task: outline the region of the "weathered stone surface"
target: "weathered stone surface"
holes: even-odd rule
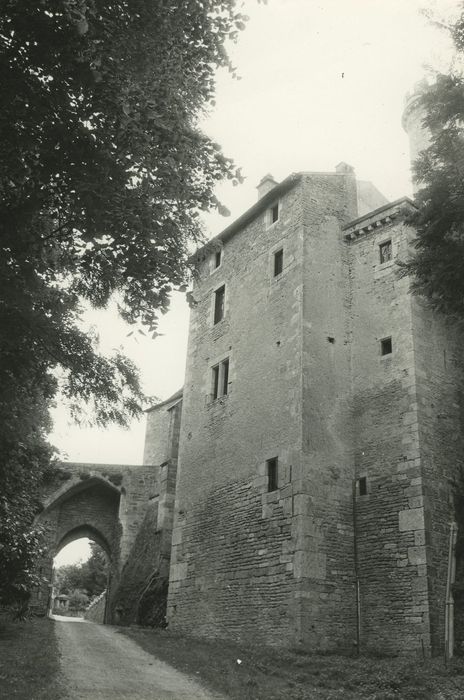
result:
[[[424,530],[424,512],[422,508],[409,508],[399,512],[399,530],[403,532],[405,531],[409,531]]]
[[[172,555],[175,566],[171,579],[168,612],[171,627],[200,634],[250,637],[281,644],[303,643],[318,648],[351,648],[356,636],[356,578],[360,587],[361,649],[418,652],[441,635],[435,598],[442,606],[446,520],[450,518],[449,499],[444,493],[445,463],[454,475],[464,453],[460,439],[451,439],[450,430],[460,425],[462,400],[454,395],[460,368],[456,360],[457,338],[410,295],[409,280],[396,275],[395,259],[405,259],[414,232],[405,225],[399,205],[389,205],[349,223],[356,215],[356,185],[352,169],[345,165],[335,173],[304,173],[278,197],[279,220],[271,225],[267,208],[245,217],[216,242],[222,249],[220,268],[215,268],[209,246],[201,252],[194,288],[180,444],[180,478],[176,494],[175,537]],[[228,395],[213,399],[212,368],[229,358]],[[425,432],[439,433],[438,410],[452,400],[453,418],[439,437],[440,455]],[[217,325],[211,321],[215,290],[225,285],[225,316]],[[267,494],[266,460],[279,458],[278,489]],[[382,263],[379,250],[384,241],[391,241],[392,260]],[[273,262],[277,250],[283,250],[283,271],[274,277]],[[381,340],[391,338],[392,352],[382,356]],[[443,353],[448,355],[448,378],[442,373]],[[433,464],[442,464],[435,475]]]

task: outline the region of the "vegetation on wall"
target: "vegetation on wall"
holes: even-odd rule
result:
[[[121,316],[130,323],[140,324],[156,337],[158,314],[166,312],[170,291],[185,284],[189,245],[202,237],[199,212],[221,206],[214,196],[214,185],[224,177],[238,181],[240,175],[218,146],[200,131],[197,119],[213,100],[215,68],[230,67],[224,46],[226,38],[235,38],[245,18],[234,9],[235,0],[15,0],[4,0],[0,17],[0,71],[3,79],[0,109],[0,418],[0,479],[3,487],[0,502],[0,600],[5,600],[31,583],[31,556],[37,545],[31,530],[40,473],[49,465],[53,450],[47,443],[50,404],[61,389],[78,420],[89,408],[97,424],[124,423],[139,413],[142,394],[135,366],[118,352],[109,358],[98,352],[98,339],[81,328],[81,301],[102,309],[116,293]]]
[[[157,503],[151,503],[149,506],[127,561],[123,568],[119,582],[112,594],[110,602],[112,621],[117,624],[128,625],[134,623],[147,626],[162,627],[166,625],[166,613],[169,571],[169,562],[163,559],[162,545],[161,540],[164,533],[156,530],[157,525],[158,507]]]
[[[416,229],[415,250],[412,259],[404,266],[406,271],[412,275],[412,287],[415,292],[425,296],[433,308],[455,323],[460,324],[464,321],[464,68],[464,3],[460,2],[460,15],[452,24],[440,18],[430,18],[451,36],[455,54],[449,74],[438,73],[430,83],[421,82],[418,103],[424,113],[423,126],[429,131],[430,145],[419,156],[414,164],[414,177],[420,188],[416,196],[417,211],[408,219]],[[460,481],[455,486],[455,517],[458,527],[456,550],[456,579],[453,589],[455,604],[455,651],[464,655],[464,504],[463,473]]]
[[[406,268],[413,276],[413,287],[415,291],[426,296],[435,309],[458,321],[464,320],[464,136],[463,128],[464,112],[464,74],[463,69],[464,47],[464,4],[460,4],[463,10],[454,24],[439,23],[450,35],[453,41],[456,54],[450,74],[437,74],[431,85],[422,84],[419,102],[424,111],[424,125],[429,130],[431,137],[430,146],[420,154],[414,166],[415,178],[420,188],[415,200],[419,210],[410,218],[417,231],[414,256]]]

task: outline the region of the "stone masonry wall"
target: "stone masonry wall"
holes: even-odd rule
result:
[[[93,601],[86,610],[84,614],[84,618],[92,622],[100,624],[104,624],[105,620],[106,600],[106,591],[103,591],[98,598]]]
[[[343,368],[332,381],[333,363],[318,369],[310,363],[317,352],[307,334],[311,324],[303,313],[303,303],[313,305],[318,347],[323,334],[324,354],[327,342],[326,316],[344,303],[346,283],[342,279],[316,275],[317,261],[311,269],[311,255],[331,266],[334,253],[338,260],[337,276],[342,267],[340,226],[356,214],[356,186],[350,168],[335,174],[305,174],[302,181],[280,200],[279,220],[271,225],[266,211],[224,244],[222,265],[212,272],[209,259],[204,262],[193,295],[198,305],[192,313],[180,448],[180,473],[178,484],[168,611],[170,626],[200,635],[245,637],[282,645],[296,643],[327,648],[352,645],[354,627],[339,615],[344,591],[348,588],[351,597],[344,607],[353,619],[352,525],[347,519],[347,497],[341,498],[339,492],[352,484],[349,431],[326,447],[321,446],[346,414],[348,379],[344,382],[338,407],[313,394],[330,381],[337,391]],[[230,359],[229,393],[225,397],[211,401],[211,370],[224,356]],[[211,306],[215,288],[226,285],[226,311],[224,319],[214,327],[211,318]],[[267,494],[266,460],[278,457],[279,481],[277,490]],[[274,253],[283,248],[283,274],[273,276]],[[327,574],[327,552],[335,545],[338,569],[331,560]],[[333,487],[343,474],[344,487]],[[308,382],[305,368],[312,372]],[[303,260],[309,271],[304,276]]]
[[[31,602],[33,607],[45,611],[49,603],[52,574],[53,559],[62,547],[80,537],[89,537],[99,543],[107,552],[111,560],[110,581],[110,592],[117,584],[121,570],[133,545],[145,514],[146,508],[155,491],[157,470],[154,466],[106,465],[79,463],[63,463],[42,494],[44,509],[38,517],[38,522],[45,525],[47,538],[46,554],[37,565],[43,581],[41,589],[36,591]]]
[[[371,227],[371,231],[360,236],[351,246],[353,340],[352,345],[352,367],[356,478],[367,478],[367,495],[360,495],[358,486],[356,497],[356,521],[361,623],[361,651],[417,652],[430,648],[430,633],[425,550],[424,545],[425,530],[424,513],[421,497],[421,470],[418,427],[417,396],[411,304],[408,279],[399,278],[394,260],[405,257],[410,231],[400,222]],[[392,241],[393,261],[380,264],[379,245],[388,240]],[[392,353],[382,356],[380,342],[385,337],[392,337]]]
[[[177,458],[178,440],[178,425],[176,434],[173,433],[176,416],[180,415],[182,399],[181,395],[175,395],[175,399],[164,401],[160,404],[155,406],[146,412],[146,429],[144,451],[144,456],[143,460],[144,464],[161,464],[173,456],[172,451],[175,450]]]
[[[300,481],[295,474],[293,484],[298,501],[298,510],[293,522],[296,553],[301,562],[296,573],[300,608],[301,637],[307,645],[316,649],[338,649],[353,650],[356,638],[352,511],[351,498],[353,474],[351,415],[350,347],[351,337],[348,322],[348,273],[346,244],[342,237],[341,226],[356,214],[356,187],[353,172],[332,176],[306,175],[304,180],[304,248],[303,337],[303,455]]]
[[[279,220],[271,225],[267,210],[225,243],[221,266],[211,272],[210,259],[205,260],[192,294],[198,306],[192,310],[180,445],[180,458],[168,609],[169,627],[201,635],[264,639],[276,644],[293,643],[296,629],[291,535],[292,509],[292,469],[299,467],[301,449],[301,342],[300,337],[301,315],[301,217],[300,192],[297,186],[280,200]],[[228,356],[230,362],[228,395],[212,401],[212,367]],[[226,285],[224,319],[213,327],[212,308],[214,289]],[[279,490],[267,494],[266,460],[279,457]],[[284,270],[277,280],[273,275],[274,252],[284,247]]]
[[[444,650],[444,626],[450,526],[456,518],[454,503],[461,493],[464,461],[464,416],[462,335],[456,327],[437,314],[431,312],[427,305],[418,299],[413,300],[413,313],[419,423],[419,437],[422,459],[422,470],[421,474],[426,528],[425,541],[428,563],[428,589],[433,651],[438,654]],[[458,599],[455,610],[456,628],[460,629],[464,622],[463,600]],[[462,638],[457,634],[457,650],[462,652]],[[458,576],[461,569],[458,562]]]

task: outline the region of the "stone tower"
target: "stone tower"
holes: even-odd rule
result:
[[[405,105],[403,114],[402,123],[404,129],[408,135],[410,152],[410,160],[412,165],[422,151],[426,149],[430,144],[430,133],[423,124],[424,116],[424,112],[420,104],[420,98],[421,92],[427,84],[425,81],[418,82],[413,91],[406,96]],[[418,189],[418,185],[412,176],[413,191],[416,193]]]
[[[256,204],[198,252],[181,423],[168,607],[169,626],[190,633],[317,648],[423,652],[439,648],[443,638],[449,527],[453,517],[450,492],[462,460],[461,363],[457,335],[409,292],[409,280],[397,274],[396,260],[405,259],[414,233],[403,221],[415,205],[406,198],[378,206],[380,194],[365,183],[359,188],[352,168],[341,162],[333,172],[294,174],[262,191]],[[358,217],[359,189],[373,197],[372,209]]]
[[[464,644],[464,599],[455,601],[455,620],[443,613],[452,601],[450,536],[454,519],[454,500],[464,459],[462,336],[411,293],[409,278],[399,275],[397,262],[408,258],[414,233],[406,219],[416,206],[406,197],[390,203],[369,183],[357,181],[352,167],[342,162],[331,172],[294,173],[278,184],[269,174],[260,182],[258,202],[197,253],[186,372],[179,435],[178,464],[167,615],[170,627],[187,633],[317,649],[426,653],[442,651],[446,629],[455,628],[457,646]],[[412,157],[428,143],[414,97],[407,102],[404,123],[410,135]],[[163,419],[153,412],[148,431],[152,442]]]

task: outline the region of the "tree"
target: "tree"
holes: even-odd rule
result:
[[[91,542],[91,555],[87,561],[61,567],[55,571],[54,584],[60,593],[67,594],[76,589],[85,591],[90,598],[97,596],[105,590],[107,586],[108,568],[108,561],[105,554],[99,545]]]
[[[420,104],[424,112],[424,125],[429,130],[431,137],[430,145],[415,162],[414,173],[420,189],[416,197],[417,211],[409,220],[416,228],[415,254],[405,268],[413,276],[413,290],[426,296],[434,308],[459,321],[464,320],[464,136],[463,128],[464,112],[464,76],[461,63],[464,53],[464,7],[455,24],[446,26],[454,42],[457,56],[450,74],[437,74],[433,84],[423,86],[420,98]]]
[[[71,591],[69,599],[69,610],[79,612],[84,611],[88,605],[90,601],[88,595],[84,591],[76,589],[76,590]]]
[[[4,489],[0,509],[14,510],[18,537],[30,530],[38,479],[53,453],[46,440],[49,423],[48,409],[59,388],[70,401],[76,419],[83,405],[92,407],[95,421],[102,425],[112,421],[124,424],[139,413],[142,394],[136,369],[121,353],[109,358],[98,353],[97,339],[85,333],[79,323],[81,300],[103,308],[116,293],[121,314],[128,322],[140,324],[156,335],[158,313],[166,312],[170,291],[185,284],[189,246],[202,238],[200,212],[221,206],[214,196],[214,184],[224,177],[238,182],[240,175],[214,142],[198,129],[198,118],[213,98],[215,68],[230,65],[223,45],[226,37],[235,37],[245,18],[234,10],[234,0],[48,0],[2,0],[0,7],[0,69],[3,93],[0,107],[0,415],[7,418],[0,440],[0,475]],[[8,560],[9,542],[0,528],[0,547]]]

